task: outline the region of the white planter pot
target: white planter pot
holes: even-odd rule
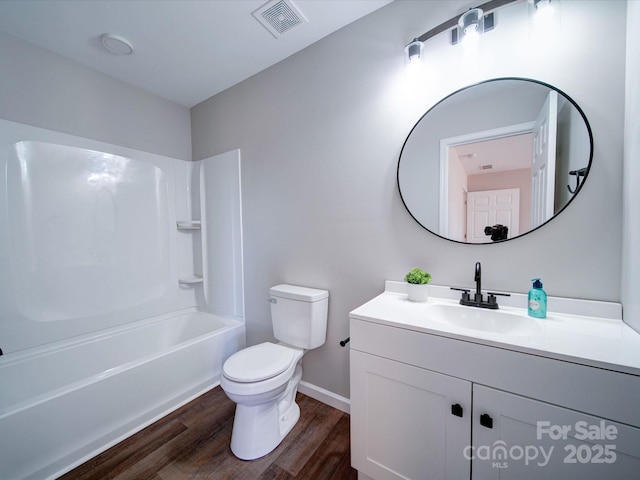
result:
[[[409,301],[418,302],[424,302],[428,301],[428,284],[415,284],[407,283],[408,299]]]

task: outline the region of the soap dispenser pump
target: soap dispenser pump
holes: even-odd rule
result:
[[[533,278],[533,286],[528,295],[528,315],[537,318],[546,318],[547,308],[547,293],[542,289],[543,285],[540,278]]]

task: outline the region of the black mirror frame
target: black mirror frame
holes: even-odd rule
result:
[[[519,77],[497,77],[472,84],[459,89],[442,98],[431,107],[418,120],[412,128],[404,142],[398,160],[396,182],[402,203],[409,214],[419,225],[430,233],[438,237],[448,241],[464,245],[484,245],[497,244],[521,238],[543,227],[556,218],[572,203],[583,187],[591,170],[594,150],[594,144],[592,130],[587,118],[585,114],[578,104],[569,96],[564,92],[556,87],[542,81],[529,78]],[[515,237],[497,241],[478,243],[469,243],[448,238],[434,232],[422,224],[413,214],[407,205],[403,196],[400,186],[400,165],[402,158],[402,154],[412,133],[423,119],[434,109],[448,99],[456,94],[466,90],[480,85],[498,81],[504,81],[506,80],[514,80],[525,81],[538,84],[546,87],[557,92],[570,102],[580,115],[584,122],[588,133],[590,150],[588,164],[584,171],[583,180],[579,182],[569,201],[548,220],[542,224],[530,230]]]

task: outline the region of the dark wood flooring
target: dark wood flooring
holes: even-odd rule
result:
[[[349,415],[299,393],[297,399],[301,412],[300,420],[279,446],[267,456],[253,461],[243,461],[236,458],[229,448],[235,405],[226,396],[219,386],[61,477],[60,480],[161,480],[214,479],[265,480],[270,479],[357,480],[357,473],[350,465]]]

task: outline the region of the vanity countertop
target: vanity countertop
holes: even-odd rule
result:
[[[621,312],[620,304],[579,300],[549,298],[549,310],[545,319],[530,319],[536,323],[535,333],[520,335],[474,330],[429,319],[428,308],[435,304],[454,305],[458,304],[446,287],[430,286],[430,296],[428,302],[420,303],[408,301],[402,282],[387,282],[385,292],[352,311],[349,317],[455,339],[596,367],[640,376],[640,334],[629,327],[616,312]],[[522,301],[523,294],[516,294],[505,299],[499,298],[501,312],[527,317],[527,309],[507,305]],[[561,313],[553,311],[554,303],[559,307]],[[585,315],[585,311],[593,312],[597,316]],[[572,314],[567,311],[577,311],[583,314]],[[434,297],[433,292],[441,294]],[[459,307],[472,309],[476,307]]]

